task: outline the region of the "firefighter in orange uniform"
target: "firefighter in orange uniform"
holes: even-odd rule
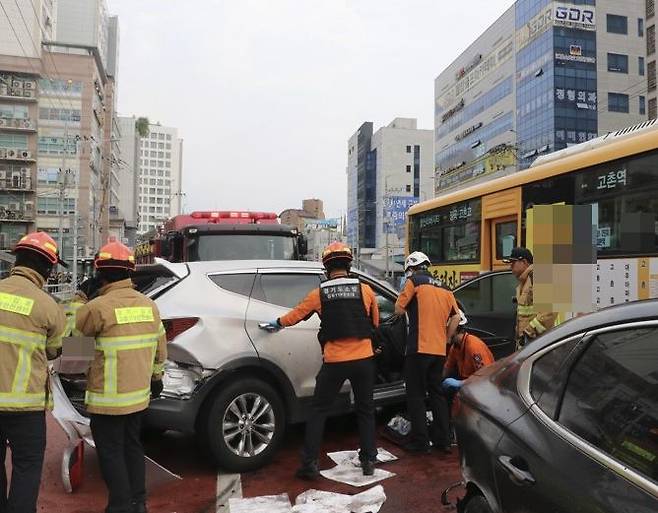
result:
[[[135,267],[133,253],[120,242],[112,242],[101,248],[94,263],[101,286],[97,297],[78,308],[75,334],[94,337],[96,341],[95,357],[89,371],[85,401],[87,410],[91,415],[91,429],[95,442],[102,475],[110,493],[106,513],[142,513],[146,511],[145,468],[144,453],[140,438],[141,423],[144,411],[149,406],[150,396],[158,397],[162,390],[162,375],[167,354],[165,333],[156,304],[133,288],[131,274]]]
[[[443,452],[450,453],[448,404],[441,387],[442,372],[447,352],[447,344],[456,330],[459,321],[458,308],[455,298],[452,292],[441,287],[428,271],[430,260],[423,252],[412,252],[405,261],[405,273],[409,276],[396,302],[395,314],[407,314],[408,330],[404,372],[407,397],[407,409],[411,424],[410,442],[404,446],[409,452],[422,453],[430,452],[430,436],[427,428],[425,399],[428,394],[433,418],[432,427],[432,435],[434,446]]]
[[[373,330],[379,324],[379,311],[375,294],[370,287],[349,276],[352,259],[351,249],[342,242],[334,242],[323,250],[322,261],[330,278],[310,292],[302,302],[287,314],[267,324],[264,328],[273,331],[294,325],[316,313],[321,317],[321,326],[318,336],[323,352],[323,364],[317,376],[311,414],[307,422],[301,465],[296,474],[300,479],[315,479],[319,476],[318,459],[326,419],[344,382],[349,379],[353,391],[360,439],[359,457],[364,475],[373,475],[377,452],[375,441],[374,394],[375,365],[371,339]]]
[[[457,390],[462,387],[463,381],[467,379],[479,369],[494,363],[494,358],[488,346],[478,337],[466,331],[467,318],[464,313],[460,310],[460,320],[458,328],[455,334],[452,338],[452,344],[449,351],[447,361],[443,370],[443,376],[444,380],[442,385],[444,389],[453,390]]]
[[[45,411],[49,402],[47,361],[59,357],[65,326],[65,317],[62,310],[52,297],[41,289],[56,263],[63,263],[58,256],[57,245],[51,237],[42,231],[25,235],[18,243],[15,249],[16,260],[10,276],[0,282],[0,513],[35,513],[46,443]],[[7,442],[12,452],[12,472],[11,485],[7,495],[7,482],[4,462],[6,453]]]

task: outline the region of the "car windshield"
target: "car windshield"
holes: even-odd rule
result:
[[[190,255],[190,261],[233,260],[254,260],[258,259],[267,260],[291,260],[295,258],[295,238],[290,236],[273,234],[268,235],[260,233],[258,234],[200,235]]]

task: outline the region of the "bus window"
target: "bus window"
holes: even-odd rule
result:
[[[503,260],[505,258],[509,257],[513,248],[518,245],[516,244],[517,232],[517,221],[509,221],[507,222],[500,222],[495,224],[495,259],[499,261]]]

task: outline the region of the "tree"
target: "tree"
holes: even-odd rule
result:
[[[135,123],[135,128],[140,138],[147,137],[149,134],[149,119],[145,117],[138,117]]]

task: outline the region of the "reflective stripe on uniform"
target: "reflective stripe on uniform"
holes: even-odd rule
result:
[[[164,372],[165,365],[164,363],[160,364],[154,363],[153,368],[153,374],[160,374]]]
[[[26,393],[32,368],[32,357],[35,350],[45,351],[46,336],[29,331],[12,328],[5,326],[0,326],[0,343],[4,342],[16,346],[18,351],[16,366],[12,382],[12,394],[21,393]],[[43,399],[43,394],[37,394]]]
[[[92,402],[88,402],[89,405],[104,406],[102,405],[117,406],[129,406],[143,402],[144,398],[137,392],[133,393],[121,394],[117,393],[118,367],[118,351],[141,349],[151,349],[154,358],[159,335],[151,333],[147,334],[132,335],[109,337],[96,337],[96,349],[103,352],[104,358],[103,393],[88,392],[87,397],[91,397]],[[131,394],[137,394],[136,399],[131,402]],[[119,400],[123,402],[120,405],[115,403]],[[98,398],[107,398],[107,402],[103,399]]]
[[[150,386],[149,388],[127,393],[98,393],[90,391],[87,391],[85,397],[85,403],[90,406],[121,407],[136,405],[148,400],[150,395]]]
[[[534,318],[529,322],[529,326],[530,326],[539,334],[541,334],[546,331],[546,329],[540,321],[536,318]]]
[[[518,305],[517,310],[517,314],[523,316],[530,316],[535,314],[535,312],[534,305]]]
[[[15,393],[0,393],[0,408],[30,408],[34,407],[45,408],[46,404],[45,396],[45,392],[31,393]]]

